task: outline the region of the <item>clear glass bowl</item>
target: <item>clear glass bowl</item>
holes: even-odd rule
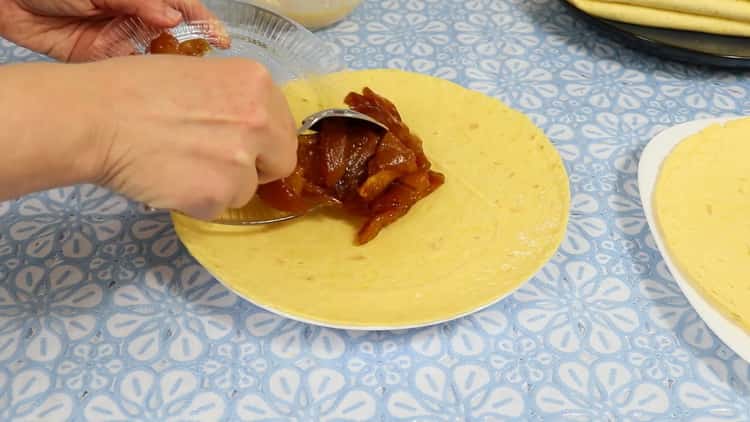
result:
[[[361,2],[361,0],[250,0],[251,2],[276,11],[296,21],[310,29],[319,29],[334,24],[349,15]]]
[[[208,56],[241,57],[252,59],[266,65],[278,84],[297,79],[313,80],[315,76],[334,72],[344,69],[340,57],[324,42],[298,23],[271,10],[255,5],[235,0],[204,0],[203,2],[218,20],[187,21],[169,30],[180,41],[198,38],[206,39],[214,48]],[[150,42],[162,31],[147,25],[137,17],[125,21],[112,31],[109,37],[98,45],[92,55],[95,60],[128,55],[146,53]],[[189,11],[183,11],[184,16],[190,16]]]

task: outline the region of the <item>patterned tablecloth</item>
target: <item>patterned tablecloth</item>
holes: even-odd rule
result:
[[[0,204],[0,420],[199,420],[464,420],[709,421],[750,420],[750,367],[716,338],[689,305],[668,272],[647,228],[636,185],[636,167],[641,149],[654,134],[670,125],[701,117],[750,113],[750,80],[743,74],[664,62],[604,39],[567,13],[558,0],[367,0],[350,19],[320,34],[338,48],[351,68],[396,67],[437,75],[498,98],[533,117],[555,143],[571,176],[572,212],[568,236],[555,258],[536,278],[511,297],[482,312],[458,321],[418,330],[367,333],[330,330],[286,320],[245,303],[212,279],[182,248],[166,215],[151,215],[121,197],[89,185],[60,189]],[[0,61],[8,63],[40,58],[2,41]]]

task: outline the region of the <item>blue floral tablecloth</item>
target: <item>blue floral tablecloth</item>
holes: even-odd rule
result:
[[[571,176],[572,212],[568,235],[557,256],[538,276],[511,297],[482,312],[458,321],[418,330],[367,333],[330,330],[286,320],[245,303],[212,279],[182,248],[166,215],[152,215],[121,197],[90,185],[59,189],[0,204],[0,420],[154,420],[252,420],[345,421],[349,420],[712,421],[750,421],[750,367],[717,339],[689,305],[668,272],[647,228],[635,180],[639,153],[653,134],[674,124],[701,117],[750,113],[750,80],[747,75],[662,61],[602,38],[568,13],[558,0],[366,0],[353,17],[319,34],[336,47],[351,68],[394,67],[436,75],[498,98],[533,117],[555,143]],[[37,61],[37,56],[2,41],[0,62]]]

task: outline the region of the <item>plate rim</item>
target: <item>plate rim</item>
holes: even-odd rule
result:
[[[750,334],[743,329],[736,323],[728,318],[697,291],[675,264],[674,260],[666,248],[661,234],[660,227],[655,217],[653,205],[653,193],[663,163],[671,154],[675,147],[692,135],[697,133],[709,126],[716,123],[723,124],[730,121],[744,118],[744,116],[730,116],[726,117],[699,119],[679,124],[666,129],[653,137],[642,152],[638,168],[638,185],[645,216],[655,243],[672,276],[691,306],[716,336],[745,361],[750,362]]]

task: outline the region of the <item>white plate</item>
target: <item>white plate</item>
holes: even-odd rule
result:
[[[686,138],[713,124],[722,123],[739,118],[737,117],[697,120],[675,126],[660,133],[652,139],[643,152],[639,163],[638,176],[638,181],[641,198],[646,217],[655,241],[670,271],[689,302],[708,326],[725,344],[746,361],[750,362],[750,336],[741,327],[725,316],[696,291],[687,278],[677,267],[666,249],[659,225],[655,218],[652,202],[653,191],[663,162],[673,149]]]

